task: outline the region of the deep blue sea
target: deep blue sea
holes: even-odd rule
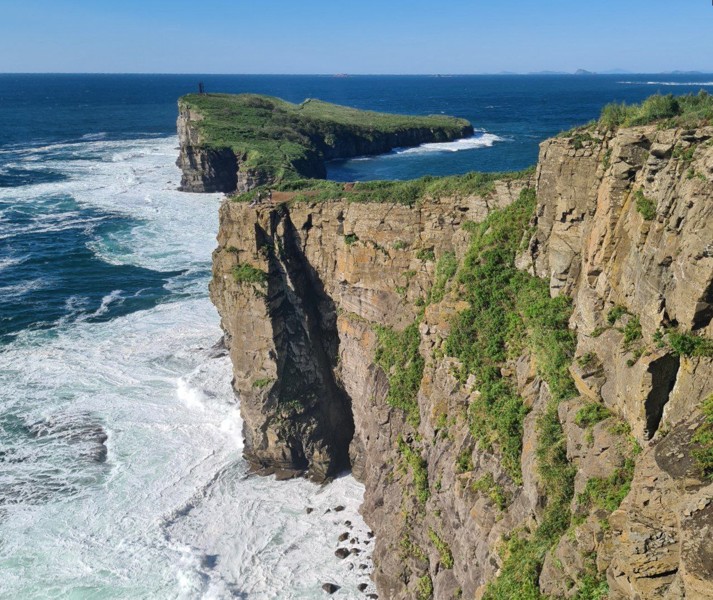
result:
[[[0,75],[0,464],[0,598],[321,598],[321,583],[331,579],[343,585],[338,597],[353,598],[365,572],[335,559],[333,549],[342,524],[324,513],[332,505],[343,504],[357,531],[366,528],[357,512],[363,488],[347,475],[325,489],[304,481],[282,482],[249,476],[241,458],[242,438],[238,404],[231,391],[229,361],[210,350],[220,336],[219,320],[207,297],[211,252],[215,245],[219,196],[179,193],[175,128],[177,98],[204,82],[208,92],[257,92],[299,102],[310,97],[367,109],[414,114],[446,113],[469,119],[478,132],[472,139],[332,163],[328,175],[337,180],[397,179],[468,172],[514,170],[534,165],[541,140],[596,117],[607,101],[638,101],[653,93],[713,92],[713,75],[371,77],[163,75]]]

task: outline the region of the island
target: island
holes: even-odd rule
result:
[[[181,190],[196,192],[244,192],[259,186],[306,178],[326,179],[325,161],[385,153],[399,147],[412,147],[431,142],[446,142],[473,135],[473,127],[467,120],[441,115],[419,116],[391,114],[360,110],[312,99],[296,104],[273,97],[254,94],[191,94],[179,99],[178,131],[181,150],[177,163],[183,173]]]

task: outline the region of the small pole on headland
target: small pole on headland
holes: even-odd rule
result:
[[[199,82],[198,85],[198,91],[199,95],[204,95],[205,93],[205,89],[204,84],[203,82]]]

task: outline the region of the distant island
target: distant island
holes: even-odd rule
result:
[[[183,172],[181,188],[186,191],[207,192],[244,192],[258,186],[306,178],[325,179],[326,173],[325,162],[333,159],[384,153],[398,147],[411,147],[430,142],[446,142],[474,134],[473,126],[466,120],[442,115],[421,116],[401,115],[364,111],[312,99],[295,104],[274,97],[252,94],[195,94],[182,97],[179,101],[178,129],[181,147],[178,163]]]

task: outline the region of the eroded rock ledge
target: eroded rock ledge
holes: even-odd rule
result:
[[[494,598],[487,584],[508,571],[504,539],[531,539],[545,520],[550,503],[541,469],[542,420],[554,396],[536,358],[526,347],[500,367],[529,411],[523,422],[520,477],[505,468],[497,439],[488,450],[475,442],[467,408],[481,396],[474,380],[459,377],[460,362],[445,352],[453,316],[466,308],[459,279],[450,269],[443,283],[443,262],[460,263],[467,252],[474,227],[493,211],[513,204],[525,186],[534,185],[538,196],[530,229],[516,261],[517,267],[547,281],[551,295],[571,297],[576,349],[570,371],[578,392],[559,403],[555,416],[572,476],[567,530],[538,558],[536,586],[550,597],[611,598],[713,598],[713,484],[697,470],[692,439],[702,420],[701,403],[713,393],[713,357],[674,349],[661,331],[679,331],[709,339],[713,336],[713,127],[687,130],[648,126],[557,138],[543,142],[536,174],[532,180],[502,182],[484,196],[428,198],[412,206],[338,201],[253,207],[227,200],[222,206],[211,290],[229,346],[245,425],[247,458],[262,469],[304,472],[321,481],[347,465],[367,485],[362,512],[376,534],[374,578],[383,598]],[[379,364],[379,330],[400,331],[417,321],[423,370],[416,396],[417,419],[387,401],[390,375]]]

